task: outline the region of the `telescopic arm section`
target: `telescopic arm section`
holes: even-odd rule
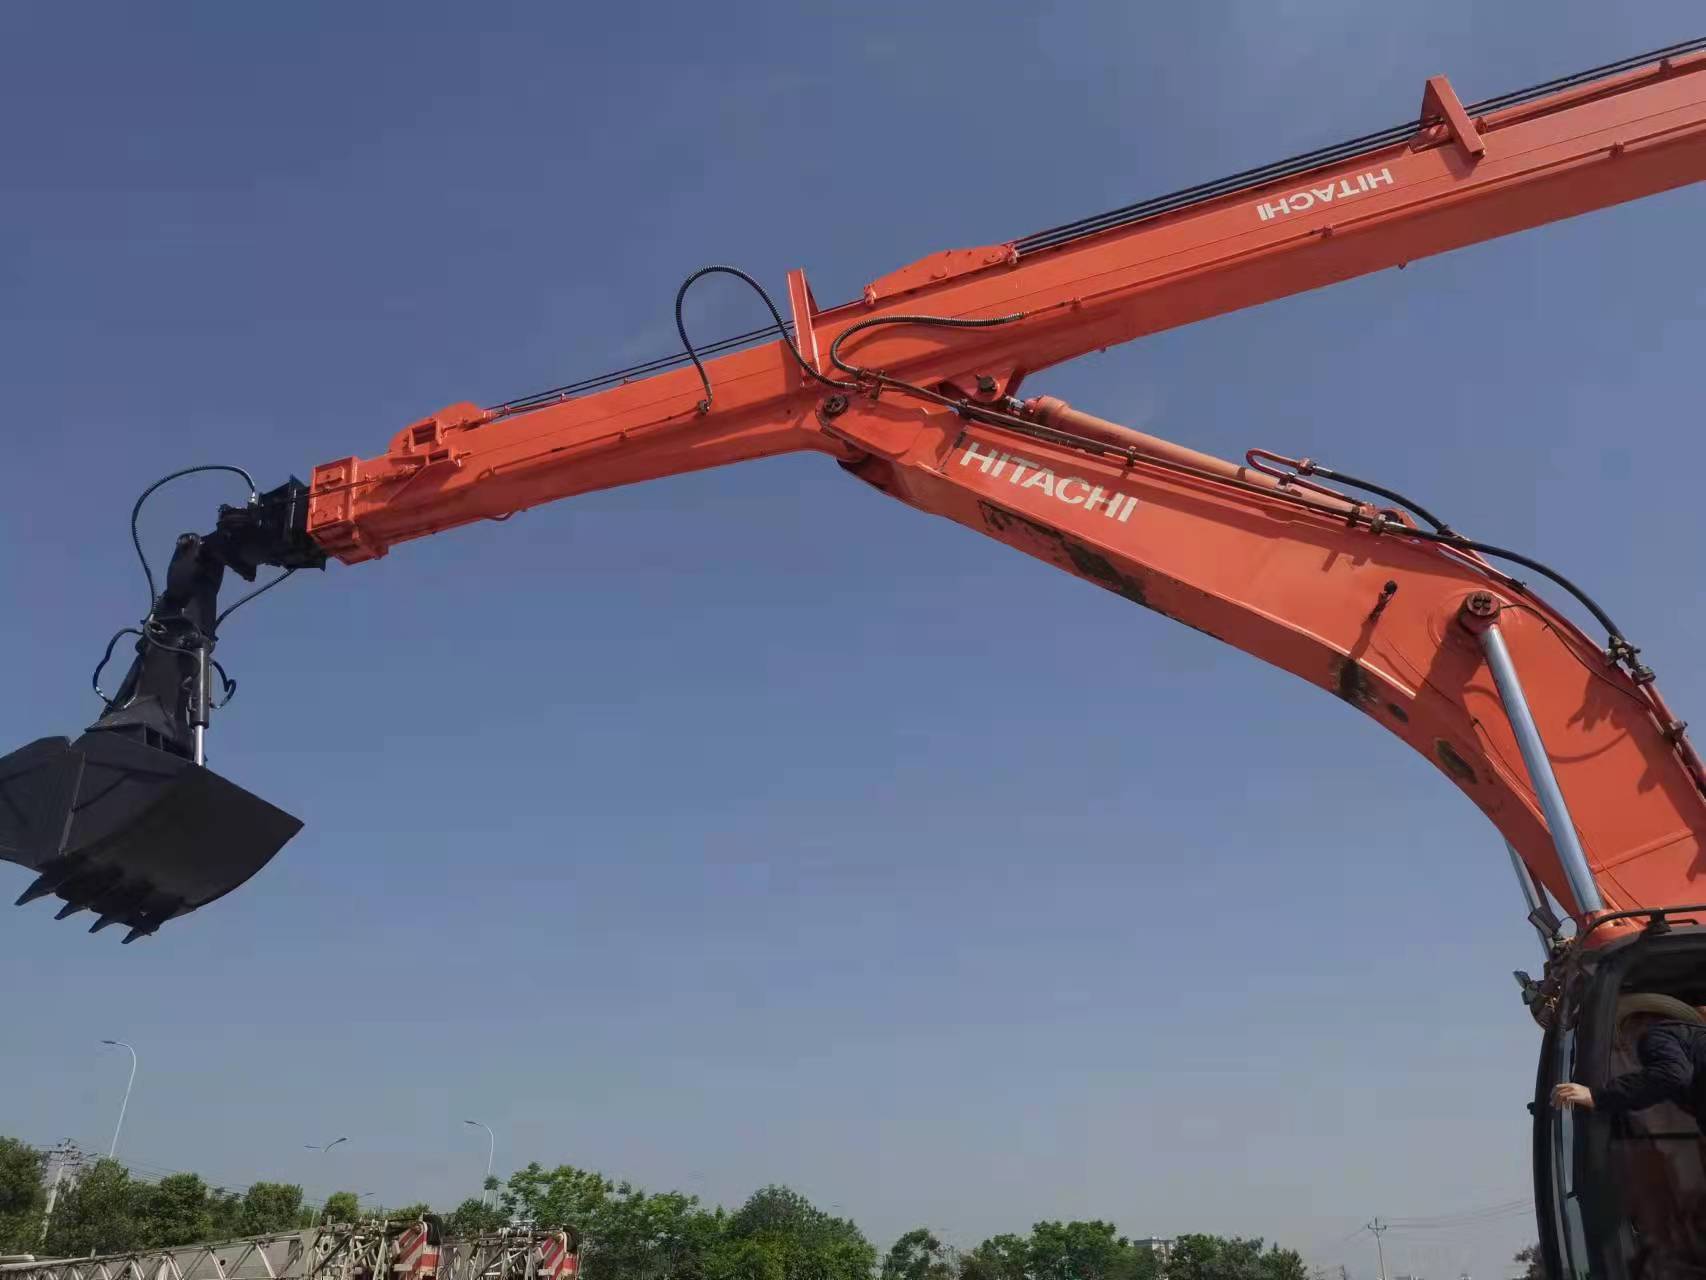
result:
[[[1696,43],[1464,109],[1442,76],[1427,83],[1421,120],[1285,162],[999,245],[939,252],[878,279],[854,302],[820,311],[801,272],[792,273],[786,306],[797,347],[816,374],[842,379],[829,350],[856,325],[841,354],[858,366],[931,388],[955,388],[991,403],[1014,392],[1024,375],[1111,345],[1706,178],[1706,55]],[[488,409],[456,404],[403,429],[377,457],[338,459],[314,470],[310,530],[327,552],[350,563],[378,557],[398,542],[593,490],[785,452],[836,450],[812,423],[813,405],[829,391],[778,341],[728,352],[705,362],[714,407],[701,414],[704,386],[693,368],[668,369],[590,394],[533,397]],[[889,323],[914,313],[969,321],[1022,317],[984,328],[958,330]],[[1449,370],[1454,343],[1440,334],[1436,358]]]

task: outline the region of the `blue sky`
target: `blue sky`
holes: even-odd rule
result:
[[[820,459],[799,457],[595,495],[290,583],[228,624],[220,653],[243,687],[216,727],[215,764],[310,824],[264,874],[228,900],[128,949],[36,908],[0,916],[8,1032],[0,1049],[0,1132],[105,1148],[127,1064],[98,1040],[127,1038],[142,1056],[121,1153],[147,1166],[452,1202],[477,1186],[490,1122],[501,1167],[567,1160],[731,1204],[773,1179],[853,1214],[881,1245],[921,1221],[963,1244],[1049,1216],[1107,1216],[1133,1235],[1205,1230],[1274,1236],[1365,1277],[1375,1262],[1359,1222],[1493,1206],[1523,1195],[1535,1034],[1507,973],[1537,961],[1498,837],[1436,774],[1334,700],[1119,599],[866,491]],[[699,264],[735,261],[775,286],[802,264],[826,303],[931,249],[998,240],[1403,120],[1439,71],[1471,100],[1697,34],[1695,4],[1030,4],[845,5],[647,6],[10,6],[0,13],[6,500],[0,507],[6,741],[72,730],[96,714],[86,678],[106,634],[138,616],[145,596],[124,527],[136,491],[180,464],[236,461],[271,483],[336,456],[378,453],[396,427],[453,400],[494,401],[673,349],[672,291]],[[1037,377],[1031,388],[1226,456],[1259,444],[1397,484],[1478,536],[1558,563],[1625,618],[1684,714],[1702,707],[1695,473],[1702,288],[1693,266],[1706,192],[1690,189],[1143,341]],[[1392,1270],[1496,1277],[1532,1228],[1524,1221],[1387,1238]],[[154,549],[237,494],[205,476],[173,488],[146,515]],[[689,311],[707,336],[759,323],[742,290],[706,286]],[[351,1138],[320,1162],[303,1143]]]

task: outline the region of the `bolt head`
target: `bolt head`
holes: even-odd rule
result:
[[[1499,606],[1496,597],[1489,592],[1479,591],[1471,594],[1465,602],[1464,609],[1472,616],[1480,618],[1492,618],[1499,612]]]

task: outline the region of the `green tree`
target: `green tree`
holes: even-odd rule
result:
[[[757,1191],[725,1223],[721,1239],[709,1260],[709,1280],[868,1280],[876,1261],[876,1251],[853,1223],[815,1208],[802,1196],[786,1187],[770,1186]]]
[[[1271,1245],[1264,1253],[1262,1239],[1229,1238],[1205,1235],[1183,1235],[1174,1241],[1166,1269],[1168,1280],[1307,1280],[1308,1273],[1300,1254]]]
[[[1271,1245],[1262,1256],[1262,1263],[1264,1280],[1308,1280],[1308,1270],[1301,1255],[1293,1250],[1281,1248],[1277,1245]]]
[[[38,1246],[46,1196],[42,1181],[46,1163],[46,1154],[12,1138],[0,1137],[0,1253],[33,1252]]]
[[[503,1210],[510,1220],[549,1227],[574,1224],[590,1236],[592,1221],[615,1186],[599,1174],[563,1164],[548,1172],[535,1162],[511,1175],[501,1198]]]
[[[360,1208],[357,1194],[351,1191],[338,1191],[328,1196],[320,1216],[322,1220],[334,1223],[353,1223],[360,1217]]]
[[[1035,1223],[1029,1243],[1027,1272],[1031,1280],[1152,1280],[1158,1269],[1154,1255],[1147,1249],[1138,1249],[1109,1222],[1099,1221],[1047,1222]]]
[[[624,1183],[617,1186],[587,1224],[574,1224],[583,1231],[583,1250],[589,1250],[596,1276],[642,1278],[667,1276],[675,1280],[698,1280],[706,1274],[709,1252],[721,1237],[723,1218],[702,1209],[696,1197],[673,1192],[650,1194]]]
[[[949,1280],[952,1271],[942,1242],[929,1229],[920,1227],[907,1232],[896,1240],[884,1258],[881,1269],[881,1280]]]
[[[424,1202],[416,1202],[395,1208],[387,1208],[382,1210],[382,1216],[393,1223],[417,1221],[425,1216],[433,1213],[431,1206]]]
[[[302,1187],[296,1185],[257,1181],[244,1192],[237,1220],[241,1235],[273,1234],[297,1229],[306,1224],[307,1215],[304,1207]]]
[[[213,1194],[198,1175],[191,1173],[169,1175],[155,1185],[135,1184],[134,1207],[140,1244],[144,1247],[169,1247],[211,1240],[216,1232],[215,1201]]]
[[[628,1183],[614,1183],[599,1174],[564,1165],[548,1171],[536,1163],[510,1175],[497,1210],[482,1210],[476,1201],[466,1202],[453,1217],[500,1226],[515,1221],[551,1228],[573,1226],[581,1234],[582,1274],[585,1280],[698,1280],[708,1275],[712,1251],[721,1239],[723,1218],[700,1207],[697,1198],[676,1193],[651,1194]]]
[[[1543,1258],[1538,1243],[1522,1249],[1515,1255],[1513,1261],[1525,1267],[1520,1280],[1546,1280]]]
[[[44,1250],[51,1255],[63,1257],[134,1250],[142,1244],[141,1225],[137,1215],[138,1189],[125,1167],[110,1159],[100,1159],[61,1191],[49,1228]]]
[[[508,1224],[508,1218],[501,1206],[490,1205],[480,1198],[469,1197],[445,1218],[445,1229],[447,1234],[454,1236],[478,1235],[497,1231]]]
[[[676,1280],[692,1280],[706,1274],[706,1255],[722,1235],[722,1217],[699,1208],[699,1198],[672,1191],[652,1195],[621,1182],[582,1231],[596,1231],[595,1262],[603,1277],[672,1277]]]
[[[960,1269],[961,1280],[1027,1280],[1029,1263],[1029,1241],[1024,1237],[1008,1233],[987,1239],[962,1257]]]
[[[243,1198],[240,1194],[215,1187],[209,1197],[210,1214],[213,1223],[211,1239],[216,1240],[227,1240],[245,1235],[245,1224],[243,1218]]]

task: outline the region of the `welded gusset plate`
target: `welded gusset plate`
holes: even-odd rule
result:
[[[62,758],[55,762],[53,740],[42,740],[0,761],[0,856],[36,870],[39,875],[17,900],[20,905],[51,894],[65,901],[59,919],[87,908],[98,915],[91,932],[115,923],[128,926],[127,942],[155,931],[163,922],[211,902],[250,879],[301,828],[301,822],[200,765],[110,732],[92,732],[62,749]],[[70,795],[69,813],[57,815],[65,834],[56,849],[41,842],[55,826],[54,803]],[[8,832],[5,814],[19,812]]]

